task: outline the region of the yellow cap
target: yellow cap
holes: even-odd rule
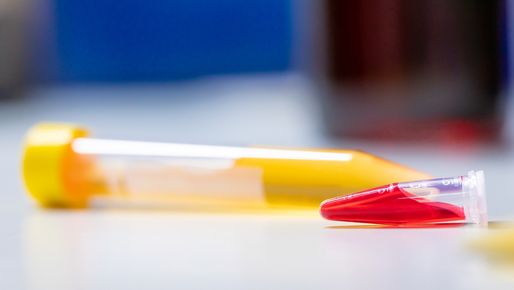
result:
[[[40,123],[31,128],[27,134],[24,147],[23,166],[23,174],[25,186],[32,196],[42,205],[46,207],[82,207],[86,205],[86,201],[85,196],[77,186],[77,177],[84,166],[84,158],[81,158],[71,150],[71,145],[74,139],[88,135],[87,130],[76,125],[55,123]]]

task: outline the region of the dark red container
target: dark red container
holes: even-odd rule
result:
[[[505,4],[503,0],[458,0],[444,1],[422,0],[389,0],[373,1],[351,0],[326,0],[318,7],[317,27],[314,31],[311,43],[314,49],[314,74],[323,97],[325,121],[330,132],[337,135],[371,138],[422,140],[446,140],[453,141],[496,140],[500,136],[502,97],[506,76],[506,59]]]

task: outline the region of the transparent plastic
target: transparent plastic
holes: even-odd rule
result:
[[[465,176],[451,177],[400,183],[395,183],[324,201],[321,205],[320,210],[322,216],[331,220],[369,223],[394,225],[401,224],[425,224],[448,223],[469,223],[483,225],[487,225],[487,211],[483,171],[471,171]]]
[[[339,194],[346,194],[388,182],[426,178],[428,175],[360,151],[344,150],[294,150],[288,149],[216,146],[96,139],[96,138],[75,138],[70,145],[70,154],[66,161],[64,182],[69,193],[82,198],[84,206],[147,206],[185,208],[216,208],[220,207],[255,208],[285,207],[290,208],[318,207],[321,201]]]

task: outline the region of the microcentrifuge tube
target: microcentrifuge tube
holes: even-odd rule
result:
[[[330,220],[391,225],[414,224],[461,223],[469,223],[487,225],[487,213],[483,171],[471,171],[465,176],[461,176],[399,183],[395,183],[347,195],[329,199],[321,203],[320,212],[323,217]]]

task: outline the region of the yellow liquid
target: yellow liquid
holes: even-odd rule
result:
[[[241,159],[236,161],[236,166],[249,167],[257,167],[262,169],[262,174],[263,189],[267,203],[271,206],[281,206],[318,207],[323,200],[336,196],[348,194],[394,182],[401,182],[426,179],[431,177],[429,175],[400,165],[363,152],[355,151],[332,151],[353,155],[350,161],[299,160],[263,159]]]

